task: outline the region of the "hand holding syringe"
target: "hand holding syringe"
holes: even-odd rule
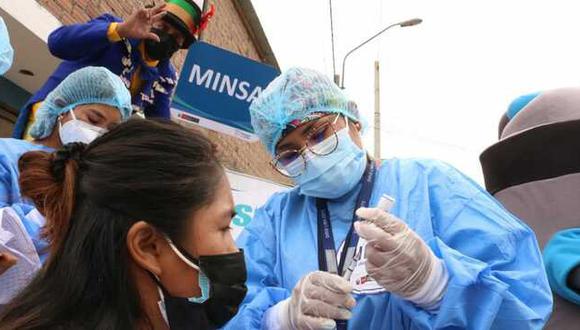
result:
[[[360,238],[367,241],[364,251],[366,259],[365,268],[368,276],[388,292],[395,294],[420,306],[430,307],[442,299],[449,278],[443,261],[438,258],[421,236],[410,227],[407,222],[384,210],[393,202],[382,201],[382,208],[359,208],[355,214],[363,220],[355,222],[355,229]]]
[[[350,281],[353,272],[357,264],[361,260],[362,248],[355,253],[355,254],[352,260],[347,268],[344,272],[342,276],[345,280]],[[377,206],[377,208],[381,209],[388,213],[392,208],[395,202],[395,199],[385,194],[384,193],[381,197]],[[363,220],[366,221],[373,222],[373,219]]]

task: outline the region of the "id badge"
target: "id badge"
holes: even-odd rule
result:
[[[350,283],[353,287],[353,294],[367,295],[376,294],[387,292],[384,288],[368,275],[366,268],[366,261],[365,252],[367,241],[362,238],[359,238],[355,255],[358,254],[360,257],[354,268],[350,279]],[[342,252],[344,248],[344,241],[339,250],[337,257],[342,255]]]

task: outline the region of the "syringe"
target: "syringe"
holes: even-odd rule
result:
[[[352,260],[347,268],[344,272],[342,276],[345,280],[350,281],[353,272],[357,264],[361,257],[362,249],[356,252]],[[383,194],[381,197],[377,206],[377,208],[381,209],[388,213],[392,208],[396,200],[390,196]]]

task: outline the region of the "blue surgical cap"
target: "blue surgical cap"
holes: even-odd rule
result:
[[[10,43],[10,40],[6,25],[0,16],[0,75],[2,75],[8,71],[12,65],[14,52],[12,47]]]
[[[51,134],[57,121],[59,115],[66,113],[80,105],[89,104],[102,104],[111,106],[117,108],[120,112],[122,120],[126,120],[130,116],[132,111],[131,96],[128,90],[120,78],[105,68],[101,67],[85,67],[72,73],[63,80],[46,98],[42,103],[36,114],[35,120],[30,132],[31,136],[36,139],[41,139],[45,138]]]
[[[256,100],[250,105],[251,122],[255,132],[271,154],[275,154],[275,148],[288,124],[295,120],[301,120],[313,113],[340,113],[358,122],[362,121],[355,103],[348,100],[339,87],[326,76],[314,70],[302,68],[291,68],[272,81]]]

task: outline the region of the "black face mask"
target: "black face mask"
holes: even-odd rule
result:
[[[203,305],[207,316],[211,323],[218,327],[225,325],[229,320],[233,318],[238,311],[239,306],[244,299],[247,291],[246,283],[247,275],[243,250],[239,252],[230,254],[209,256],[201,256],[199,259],[199,266],[209,279],[210,283],[210,297]]]
[[[221,327],[234,317],[247,292],[246,282],[247,276],[243,251],[224,255],[202,256],[197,260],[186,253],[183,249],[179,249],[185,257],[199,266],[210,282],[210,290],[209,299],[201,304],[189,302],[186,298],[172,297],[156,278],[155,280],[162,290],[164,295],[165,312],[171,329],[192,329],[192,324],[196,324],[200,328],[217,328]]]
[[[208,319],[202,304],[197,304],[189,302],[186,298],[173,297],[168,294],[166,290],[162,289],[163,291],[164,297],[163,301],[166,320],[171,330],[202,329],[215,329],[216,327],[211,325]]]
[[[160,43],[150,39],[145,39],[145,50],[147,55],[150,59],[155,60],[161,61],[170,59],[175,52],[179,50],[179,46],[177,42],[173,36],[162,30],[156,28],[152,28],[151,32],[155,34],[160,38]]]

